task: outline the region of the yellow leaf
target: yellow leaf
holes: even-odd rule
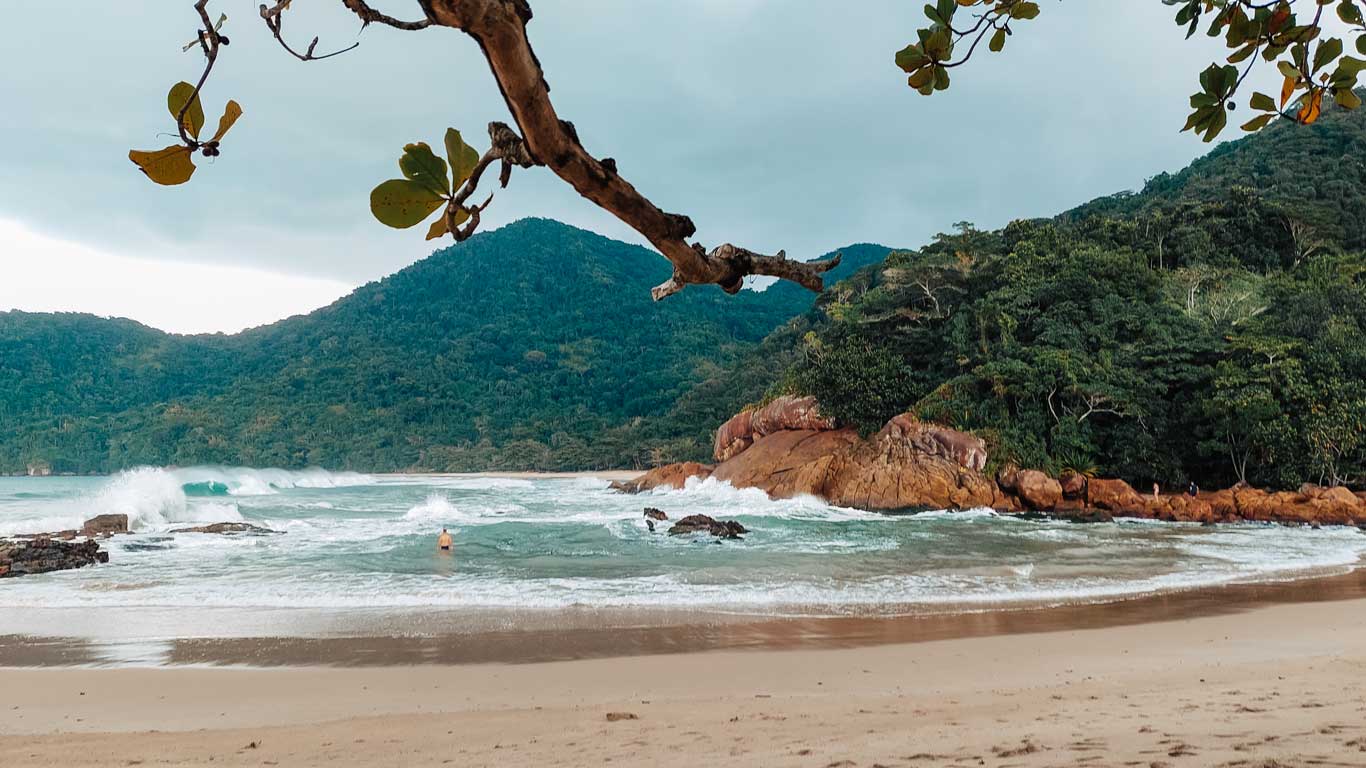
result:
[[[1310,94],[1301,108],[1297,115],[1297,120],[1304,125],[1310,125],[1317,121],[1321,113],[1322,97],[1323,91],[1315,91]]]
[[[433,221],[425,238],[427,240],[431,240],[439,238],[447,234],[449,231],[446,224],[446,218],[443,214]]]
[[[219,142],[242,114],[242,110],[239,104],[234,100],[228,100],[225,111],[219,122],[218,128],[211,141],[215,142]]]
[[[1294,94],[1296,83],[1296,78],[1287,76],[1284,81],[1283,87],[1281,93],[1280,108],[1284,109],[1290,98]]]
[[[195,170],[195,166],[191,158],[192,152],[187,146],[176,144],[154,152],[130,150],[129,157],[153,182],[164,185],[177,185],[188,181]]]

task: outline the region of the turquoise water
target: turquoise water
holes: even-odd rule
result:
[[[84,518],[105,512],[128,513],[136,533],[108,540],[108,566],[0,581],[0,611],[24,607],[404,609],[563,609],[573,607],[706,610],[762,615],[887,614],[1016,604],[1101,600],[1238,581],[1276,579],[1353,568],[1366,550],[1366,534],[1346,528],[1316,530],[1254,525],[1213,527],[1131,521],[1094,525],[1023,521],[986,512],[887,515],[833,507],[811,498],[777,501],[708,480],[683,490],[629,496],[612,493],[599,478],[519,479],[460,476],[391,476],[214,468],[167,469],[143,468],[107,478],[0,478],[0,535],[77,527]],[[717,542],[706,536],[674,537],[648,531],[641,514],[644,506],[658,507],[675,519],[694,512],[740,520],[751,532],[741,541]],[[239,519],[283,532],[275,536],[225,536],[168,533],[177,526]],[[444,525],[456,537],[454,555],[437,553],[433,541]]]

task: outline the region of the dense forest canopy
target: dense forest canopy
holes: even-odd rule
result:
[[[1358,114],[1336,109],[1311,130],[1281,124],[1251,138],[1225,145],[1179,174],[1156,176],[1141,192],[1100,199],[1052,220],[1017,221],[999,231],[982,232],[965,223],[919,251],[894,253],[878,269],[866,270],[822,297],[823,322],[802,340],[800,355],[780,387],[815,394],[838,419],[870,431],[903,410],[987,436],[996,462],[1104,473],[1144,482],[1241,481],[1291,487],[1306,481],[1331,484],[1366,482],[1366,196],[1366,121]]]
[[[643,432],[696,382],[712,379],[779,325],[811,307],[813,294],[787,282],[728,298],[716,286],[703,286],[662,304],[651,303],[647,289],[668,275],[668,266],[648,251],[547,220],[528,219],[459,243],[314,313],[234,335],[173,336],[128,321],[73,314],[0,313],[0,472],[23,472],[31,464],[62,472],[109,471],[140,464],[229,464],[393,470],[561,469],[635,466],[696,451],[671,436],[648,440]],[[883,258],[889,250],[875,245],[846,247],[838,277]]]

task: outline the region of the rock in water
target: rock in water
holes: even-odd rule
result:
[[[129,533],[129,523],[127,514],[101,514],[84,522],[82,531],[84,535],[89,536],[107,535]]]
[[[657,521],[664,521],[668,520],[668,515],[661,510],[648,507],[644,509],[644,517]]]
[[[75,543],[56,541],[46,538],[37,538],[25,541],[0,541],[0,578],[11,577],[84,567],[92,564],[108,562],[108,553],[100,550],[98,542],[91,540]]]
[[[633,494],[651,490],[658,487],[671,488],[683,488],[687,479],[695,477],[703,480],[711,474],[713,467],[695,462],[682,462],[654,468],[632,481],[615,481],[610,484],[611,490]]]
[[[242,522],[222,522],[202,526],[174,529],[170,533],[197,533],[230,535],[242,533],[257,534],[277,534],[281,532]]]
[[[684,517],[672,526],[667,533],[671,535],[680,535],[705,532],[720,538],[731,539],[739,539],[740,535],[748,532],[738,521],[718,521],[706,515],[697,514]]]

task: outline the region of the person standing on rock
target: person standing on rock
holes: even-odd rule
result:
[[[438,537],[437,542],[438,549],[445,552],[451,551],[453,544],[453,538],[448,532],[446,528],[443,528],[441,533]]]
[[[1189,496],[1193,497],[1197,496],[1199,492],[1199,488],[1195,481],[1191,480],[1187,492]]]
[[[1152,496],[1155,501],[1160,498],[1160,487],[1158,482],[1154,482],[1152,488]]]

